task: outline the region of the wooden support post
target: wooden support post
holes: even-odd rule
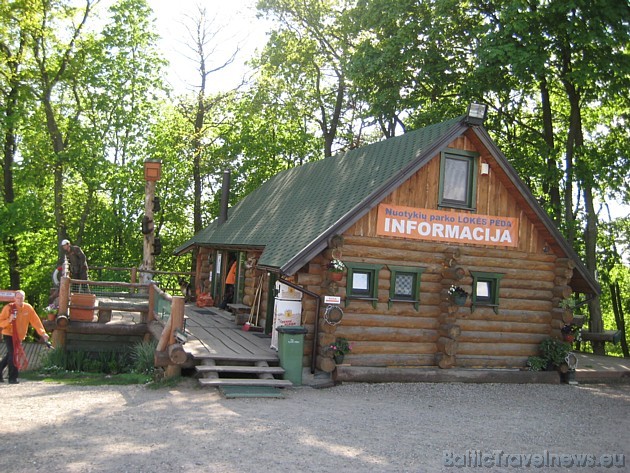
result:
[[[153,282],[149,284],[148,293],[148,311],[147,322],[151,322],[151,321],[155,320],[155,300],[156,296],[155,285]]]
[[[70,278],[66,276],[63,276],[60,281],[59,295],[59,299],[58,314],[68,316],[68,310],[70,295]]]
[[[176,329],[183,330],[184,317],[185,307],[185,301],[184,297],[180,296],[173,296],[172,300],[171,309],[171,314],[170,319],[172,319],[170,330],[170,335],[168,345],[176,344],[176,340],[174,334]]]
[[[63,347],[65,346],[66,338],[66,332],[65,330],[55,329],[52,333],[52,338],[51,342],[54,347],[57,348]]]

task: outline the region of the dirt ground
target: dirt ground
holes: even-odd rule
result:
[[[225,399],[215,388],[200,388],[193,379],[186,379],[177,387],[154,390],[141,386],[80,387],[25,380],[18,385],[0,384],[0,471],[5,472],[423,472],[481,470],[471,467],[476,458],[486,461],[482,471],[510,471],[532,459],[536,462],[564,454],[593,454],[591,466],[578,467],[576,457],[570,457],[571,468],[529,464],[533,471],[630,471],[630,385],[578,385],[418,384],[347,384],[325,389],[302,387],[285,390],[285,399]],[[595,462],[614,463],[611,467],[596,466]]]

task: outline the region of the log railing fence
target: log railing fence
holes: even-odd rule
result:
[[[166,367],[165,377],[180,375],[182,366],[192,361],[175,337],[176,331],[185,332],[185,301],[183,296],[172,296],[153,282],[147,285],[143,284],[122,282],[76,280],[65,276],[60,279],[57,319],[53,322],[47,322],[47,329],[53,329],[52,341],[55,347],[65,346],[66,332],[90,334],[98,333],[108,335],[142,334],[146,339],[153,338],[158,340],[155,355],[155,366]],[[107,323],[81,322],[72,321],[72,307],[90,311],[109,312],[111,319],[111,311],[116,310],[124,312],[137,312],[141,314],[140,322],[132,324],[127,323],[121,324],[99,318],[99,322],[111,322]],[[106,300],[101,302],[97,299],[91,307],[72,305],[73,288],[78,288]]]

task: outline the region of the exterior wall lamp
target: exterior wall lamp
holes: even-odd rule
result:
[[[468,107],[465,122],[469,125],[479,126],[483,124],[487,115],[487,105],[483,104],[471,103]]]

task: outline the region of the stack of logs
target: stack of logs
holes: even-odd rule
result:
[[[444,267],[442,273],[442,294],[443,294],[439,319],[439,336],[437,342],[436,364],[443,369],[453,368],[456,362],[456,355],[459,343],[458,339],[461,333],[461,329],[457,323],[457,313],[461,308],[453,304],[450,299],[448,291],[451,285],[460,285],[467,272],[458,264],[461,254],[459,248],[449,248],[445,253]]]
[[[556,260],[554,284],[553,292],[552,329],[560,330],[562,326],[573,322],[573,312],[571,308],[560,306],[560,302],[571,297],[574,291],[569,284],[573,275],[575,264],[573,260],[566,258],[560,258]]]
[[[332,352],[327,348],[336,341],[336,326],[328,324],[323,317],[319,317],[318,348],[316,367],[325,372],[333,372],[336,367]],[[338,295],[339,283],[329,281],[325,268],[327,263],[332,259],[340,257],[341,251],[339,248],[330,248],[324,251],[319,261],[321,267],[320,271],[321,279],[321,294]]]

